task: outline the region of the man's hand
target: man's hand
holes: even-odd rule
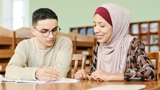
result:
[[[47,67],[48,68],[38,68],[35,74],[35,76],[38,80],[45,81],[54,81],[59,79],[60,77],[59,71],[58,73],[55,69]]]

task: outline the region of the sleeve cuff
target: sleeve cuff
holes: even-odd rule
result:
[[[35,74],[38,68],[36,68],[33,74],[33,79],[36,80],[37,80],[35,76]]]

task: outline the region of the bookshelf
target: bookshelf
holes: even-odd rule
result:
[[[91,54],[92,53],[92,49],[95,43],[96,43],[96,39],[94,35],[93,26],[84,26],[80,27],[74,27],[70,28],[70,32],[69,35],[73,35],[76,36],[76,51],[75,49],[76,52],[74,53],[83,54],[81,53],[86,53]]]
[[[160,38],[159,40],[160,36],[160,19],[158,22],[158,20],[156,21],[150,21],[138,22],[134,22],[130,23],[129,27],[129,31],[127,32],[130,34],[141,41],[145,44],[145,48],[146,52],[151,52],[160,51]],[[76,27],[70,28],[70,32],[78,34],[87,35],[94,35],[93,26],[86,26],[82,27]]]
[[[145,48],[146,52],[150,52],[159,51],[160,49],[160,39],[159,41],[160,35],[160,21],[147,21],[143,22],[136,22],[130,23],[129,30],[129,34],[130,34],[135,37],[137,38],[145,44]]]
[[[77,34],[88,35],[94,35],[93,26],[86,26],[82,27],[74,27],[70,28],[70,32]]]

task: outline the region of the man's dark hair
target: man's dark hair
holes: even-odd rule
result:
[[[32,25],[35,26],[39,20],[52,19],[56,19],[58,22],[58,17],[55,12],[48,8],[39,8],[41,9],[37,9],[37,10],[33,12],[32,17]]]

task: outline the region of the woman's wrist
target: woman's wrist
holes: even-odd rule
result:
[[[105,81],[119,81],[124,80],[124,74],[122,73],[118,73],[120,74],[110,74],[107,76]]]

